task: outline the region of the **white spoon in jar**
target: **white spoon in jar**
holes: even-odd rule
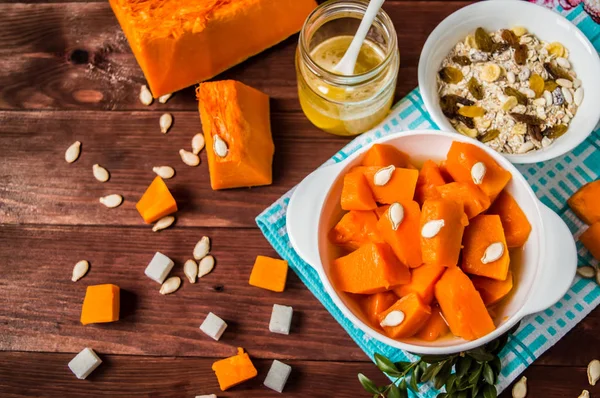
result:
[[[370,28],[385,0],[371,0],[358,29],[351,43],[346,52],[338,64],[333,69],[334,71],[343,75],[353,75],[357,60],[359,54],[363,43]]]

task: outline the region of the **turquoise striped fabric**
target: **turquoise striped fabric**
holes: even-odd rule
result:
[[[506,388],[527,367],[560,339],[600,303],[600,288],[593,281],[577,278],[567,294],[553,307],[524,319],[519,329],[509,341],[501,355],[503,368],[498,384],[499,392]],[[567,198],[583,185],[600,177],[600,127],[590,137],[571,153],[554,160],[539,164],[519,166],[520,170],[531,185],[540,200],[560,215],[567,224],[576,239],[586,227],[571,211],[566,204]],[[375,353],[380,353],[396,361],[414,359],[411,355],[372,339],[350,323],[342,314],[325,291],[315,271],[298,256],[291,246],[286,231],[286,211],[292,189],[257,217],[257,224],[267,239],[282,257],[288,261],[291,267],[310,290],[371,359]],[[415,89],[396,104],[387,120],[373,131],[359,136],[331,158],[325,165],[341,161],[358,149],[379,138],[395,131],[437,128],[425,110],[419,90]],[[596,49],[600,51],[600,27],[585,13],[581,5],[576,8],[566,11],[559,7],[555,9],[573,22],[589,37]],[[588,251],[578,243],[579,265],[589,264],[594,261]],[[423,385],[419,397],[434,397],[438,392],[429,385]]]

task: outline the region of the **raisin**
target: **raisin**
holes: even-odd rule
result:
[[[490,129],[492,130],[488,130],[485,134],[480,137],[478,137],[479,140],[484,143],[488,142],[498,137],[500,133],[501,132],[497,129]]]
[[[544,121],[535,116],[526,114],[514,113],[515,112],[511,113],[510,112],[510,116],[518,122],[520,122],[524,123],[528,125],[534,125],[538,126],[543,124],[545,122]]]
[[[544,67],[549,74],[555,79],[561,78],[566,79],[570,81],[573,81],[573,77],[567,72],[562,68],[560,66],[554,65],[548,62],[546,62],[545,64],[544,62]]]
[[[543,94],[545,87],[545,83],[543,79],[540,75],[536,74],[532,74],[530,78],[529,79],[529,86],[535,93],[536,98],[538,98]]]
[[[546,90],[552,93],[558,86],[558,84],[553,80],[548,80],[544,82],[544,90]]]
[[[471,78],[468,82],[467,86],[469,91],[473,97],[479,100],[483,99],[484,95],[484,91],[482,85],[473,77],[471,77]]]
[[[519,43],[519,39],[518,38],[513,31],[505,29],[501,31],[501,36],[504,41],[511,47],[515,47],[520,44]]]
[[[475,30],[475,40],[479,50],[489,53],[493,51],[494,47],[494,43],[492,39],[489,35],[483,28],[480,27]]]
[[[519,65],[524,65],[526,62],[528,55],[528,47],[525,45],[519,44],[519,45],[515,47],[514,56],[515,63]]]
[[[494,43],[492,53],[495,54],[500,54],[505,51],[509,49],[511,47],[506,43]]]
[[[542,134],[541,129],[539,125],[533,125],[527,124],[527,133],[534,139],[539,142],[541,141],[543,137]]]
[[[471,118],[458,114],[457,113],[454,117],[455,120],[461,122],[467,127],[471,129],[474,129],[475,127],[474,120]]]
[[[561,136],[566,132],[568,128],[565,124],[559,124],[548,128],[544,130],[542,134],[547,137],[553,139],[557,138]]]
[[[460,70],[456,68],[452,67],[444,67],[438,72],[441,80],[447,83],[452,84],[456,84],[463,80],[464,76]]]
[[[526,95],[515,89],[511,87],[506,87],[504,91],[506,95],[510,96],[514,96],[517,100],[519,104],[527,106],[528,100]]]
[[[452,57],[452,59],[453,62],[463,66],[466,66],[471,65],[472,62],[471,61],[468,56],[456,56]]]
[[[477,117],[481,117],[485,115],[485,109],[481,107],[477,106],[464,106],[460,108],[459,108],[457,113],[460,115],[465,116],[471,118]]]

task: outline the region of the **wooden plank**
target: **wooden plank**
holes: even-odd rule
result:
[[[167,182],[179,204],[178,220],[179,226],[255,227],[254,218],[267,207],[340,149],[349,140],[320,132],[303,115],[295,113],[272,114],[272,127],[276,150],[274,162],[274,181],[273,186],[219,191],[211,191],[205,150],[201,153],[202,164],[194,169],[182,163],[178,153],[181,148],[190,148],[192,136],[202,130],[197,112],[174,112],[174,126],[166,136],[160,133],[158,123],[160,112],[64,112],[44,111],[40,112],[0,112],[0,147],[4,148],[0,167],[0,221],[6,223],[117,225],[144,225],[134,206],[155,176],[152,170],[153,166],[170,165],[176,169],[176,176]],[[109,193],[119,193],[125,197],[125,203],[117,209],[107,209],[98,202],[98,198]],[[72,164],[66,164],[63,151],[76,140],[83,142],[81,158]],[[103,184],[93,179],[92,166],[97,162],[110,170],[111,180]]]
[[[138,100],[139,87],[145,80],[131,53],[126,40],[107,2],[43,4],[0,4],[0,109],[60,109],[133,110],[146,109]],[[441,20],[457,9],[470,3],[464,1],[436,2],[399,1],[386,3],[385,8],[396,25],[402,61],[396,94],[400,98],[417,86],[417,65],[421,49],[428,35]],[[236,79],[264,91],[275,99],[273,106],[274,111],[296,111],[300,109],[297,98],[294,59],[297,36],[293,37],[220,75],[216,79]],[[196,110],[194,90],[189,88],[176,95],[165,105],[153,105],[151,109]]]

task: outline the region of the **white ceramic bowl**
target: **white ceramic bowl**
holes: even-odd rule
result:
[[[419,354],[445,354],[459,352],[479,346],[503,334],[525,316],[548,308],[560,299],[571,285],[576,271],[577,255],[574,240],[569,230],[561,218],[539,201],[524,178],[508,160],[484,145],[458,134],[433,130],[426,130],[392,134],[376,142],[392,145],[409,154],[414,162],[421,163],[428,159],[439,160],[444,159],[453,141],[465,141],[481,147],[512,175],[512,179],[506,188],[516,199],[527,216],[532,226],[530,237],[520,254],[520,266],[512,269],[515,279],[515,288],[495,319],[497,330],[475,341],[468,341],[458,338],[441,339],[430,343],[413,339],[394,340],[386,336],[379,330],[373,329],[346,293],[336,291],[329,280],[329,264],[341,253],[328,239],[329,231],[341,217],[340,197],[345,173],[352,167],[359,164],[367,148],[362,149],[340,163],[318,169],[303,180],[295,190],[291,198],[287,213],[287,228],[292,245],[298,254],[317,271],[323,285],[334,302],[351,322],[367,334],[391,346]]]
[[[518,26],[523,26],[542,40],[549,42],[559,41],[570,51],[569,59],[582,82],[585,94],[583,102],[570,124],[567,132],[547,148],[523,154],[504,155],[513,163],[534,163],[554,158],[569,152],[582,142],[593,130],[600,119],[600,60],[596,51],[590,42],[577,27],[556,12],[528,2],[507,0],[503,1],[485,1],[462,8],[443,20],[430,35],[423,48],[419,62],[418,75],[419,85],[426,109],[441,130],[456,131],[441,111],[437,89],[436,75],[443,60],[455,45],[478,27],[483,27],[489,31]]]

